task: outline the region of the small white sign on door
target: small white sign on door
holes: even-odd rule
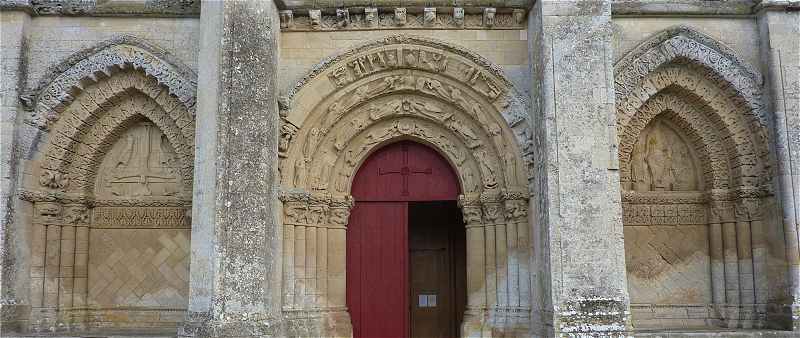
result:
[[[437,305],[437,295],[435,294],[419,294],[418,297],[418,306],[419,308],[428,307],[436,307]]]

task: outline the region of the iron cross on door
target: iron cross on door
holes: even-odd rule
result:
[[[417,169],[409,167],[408,162],[408,147],[406,143],[403,143],[401,147],[403,158],[402,166],[397,170],[392,171],[386,170],[386,172],[383,168],[379,168],[379,175],[400,174],[402,178],[402,196],[409,196],[408,184],[409,176],[415,174],[425,174],[429,175],[432,173],[432,169],[429,167],[426,169]]]

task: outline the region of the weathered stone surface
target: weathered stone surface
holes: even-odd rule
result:
[[[534,153],[534,220],[539,229],[534,233],[534,265],[541,267],[534,279],[542,292],[535,295],[534,308],[535,335],[558,335],[596,333],[621,336],[628,324],[628,295],[624,275],[621,211],[619,200],[619,178],[616,165],[611,64],[611,50],[610,1],[540,1],[529,14],[530,59],[534,60],[532,100],[536,102],[531,116],[536,122],[533,135],[535,148],[541,151]]]
[[[133,2],[121,1],[81,0],[2,0],[0,4],[0,10],[22,10],[34,15],[99,16],[112,15],[117,16],[121,15],[150,16],[198,16],[200,9],[200,0],[149,0]]]
[[[780,1],[769,1],[758,17],[758,23],[761,35],[762,54],[767,65],[768,79],[766,86],[772,99],[767,109],[771,110],[773,119],[774,155],[777,165],[774,182],[775,190],[782,212],[782,231],[785,235],[785,257],[788,268],[786,278],[789,285],[775,285],[775,294],[771,297],[786,305],[774,314],[776,321],[791,327],[795,330],[800,330],[798,319],[800,312],[800,245],[797,238],[798,217],[797,212],[800,208],[798,198],[800,173],[796,169],[800,161],[800,81],[800,39],[800,14],[796,12],[784,12],[779,8],[769,8],[770,4],[785,3]],[[759,256],[764,259],[781,255],[766,248],[754,248],[754,259]]]
[[[25,244],[28,240],[24,222],[18,222],[23,216],[23,210],[17,206],[20,202],[14,197],[18,184],[20,157],[19,146],[21,130],[17,128],[18,122],[24,113],[18,103],[17,96],[22,92],[25,74],[25,48],[26,40],[25,27],[31,18],[24,12],[4,12],[0,18],[0,37],[2,53],[0,57],[0,112],[0,326],[10,331],[16,331],[26,325],[30,310],[30,304],[26,296],[27,253],[29,249]]]
[[[679,336],[795,336],[792,331],[750,330],[765,327],[797,330],[800,252],[797,236],[797,149],[800,36],[797,0],[672,1],[541,1],[528,13],[534,1],[277,1],[209,1],[205,2],[191,1],[0,0],[2,32],[2,116],[0,130],[0,233],[2,248],[0,319],[4,337],[12,330],[41,335],[173,334],[180,322],[184,336],[351,336],[350,318],[346,308],[346,237],[352,173],[372,150],[396,139],[415,139],[439,150],[458,173],[464,193],[460,203],[467,229],[468,300],[464,336],[577,336],[664,335],[663,329],[681,330]],[[275,107],[277,93],[285,94],[281,110]],[[198,67],[197,41],[204,43]]]
[[[181,330],[181,336],[279,336],[281,331],[281,228],[277,215],[278,179],[277,175],[278,123],[276,86],[278,11],[270,1],[236,1],[220,3],[205,2],[201,19],[205,24],[203,36],[207,44],[201,45],[201,80],[210,84],[199,106],[198,123],[202,131],[198,136],[198,144],[204,144],[197,152],[195,185],[211,188],[195,190],[196,207],[193,227],[191,287],[192,296],[187,323]]]

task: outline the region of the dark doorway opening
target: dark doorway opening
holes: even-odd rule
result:
[[[410,337],[430,338],[435,337],[447,338],[460,336],[460,327],[466,305],[466,244],[465,231],[460,210],[454,201],[437,201],[435,202],[411,202],[408,207],[409,273]]]

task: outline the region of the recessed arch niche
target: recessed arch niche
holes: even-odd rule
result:
[[[147,328],[156,332],[173,332],[184,319],[188,298],[190,219],[194,149],[194,75],[187,69],[172,63],[170,55],[132,36],[121,36],[78,52],[50,70],[37,87],[23,97],[31,113],[29,121],[40,129],[25,166],[30,178],[23,182],[19,198],[32,204],[33,214],[29,219],[31,238],[31,332],[82,332],[113,325],[118,330]]]
[[[769,154],[768,124],[761,93],[761,75],[739,59],[731,50],[709,37],[686,27],[674,27],[657,34],[636,47],[615,65],[616,106],[627,272],[634,329],[690,328],[695,327],[758,327],[765,324],[764,319],[775,314],[767,305],[770,297],[766,282],[755,282],[767,279],[767,224],[775,221],[769,214],[773,210],[772,181],[773,160]]]
[[[527,158],[530,135],[523,102],[497,67],[467,50],[430,39],[399,35],[371,42],[332,57],[316,67],[289,92],[283,103],[279,149],[282,189],[284,237],[284,285],[283,306],[289,320],[289,330],[298,335],[348,335],[352,330],[345,306],[345,236],[349,211],[354,202],[350,194],[353,177],[363,161],[375,150],[386,144],[401,140],[411,140],[432,147],[447,160],[455,171],[463,192],[459,199],[467,230],[467,277],[468,301],[462,333],[519,334],[530,329],[530,283]]]

